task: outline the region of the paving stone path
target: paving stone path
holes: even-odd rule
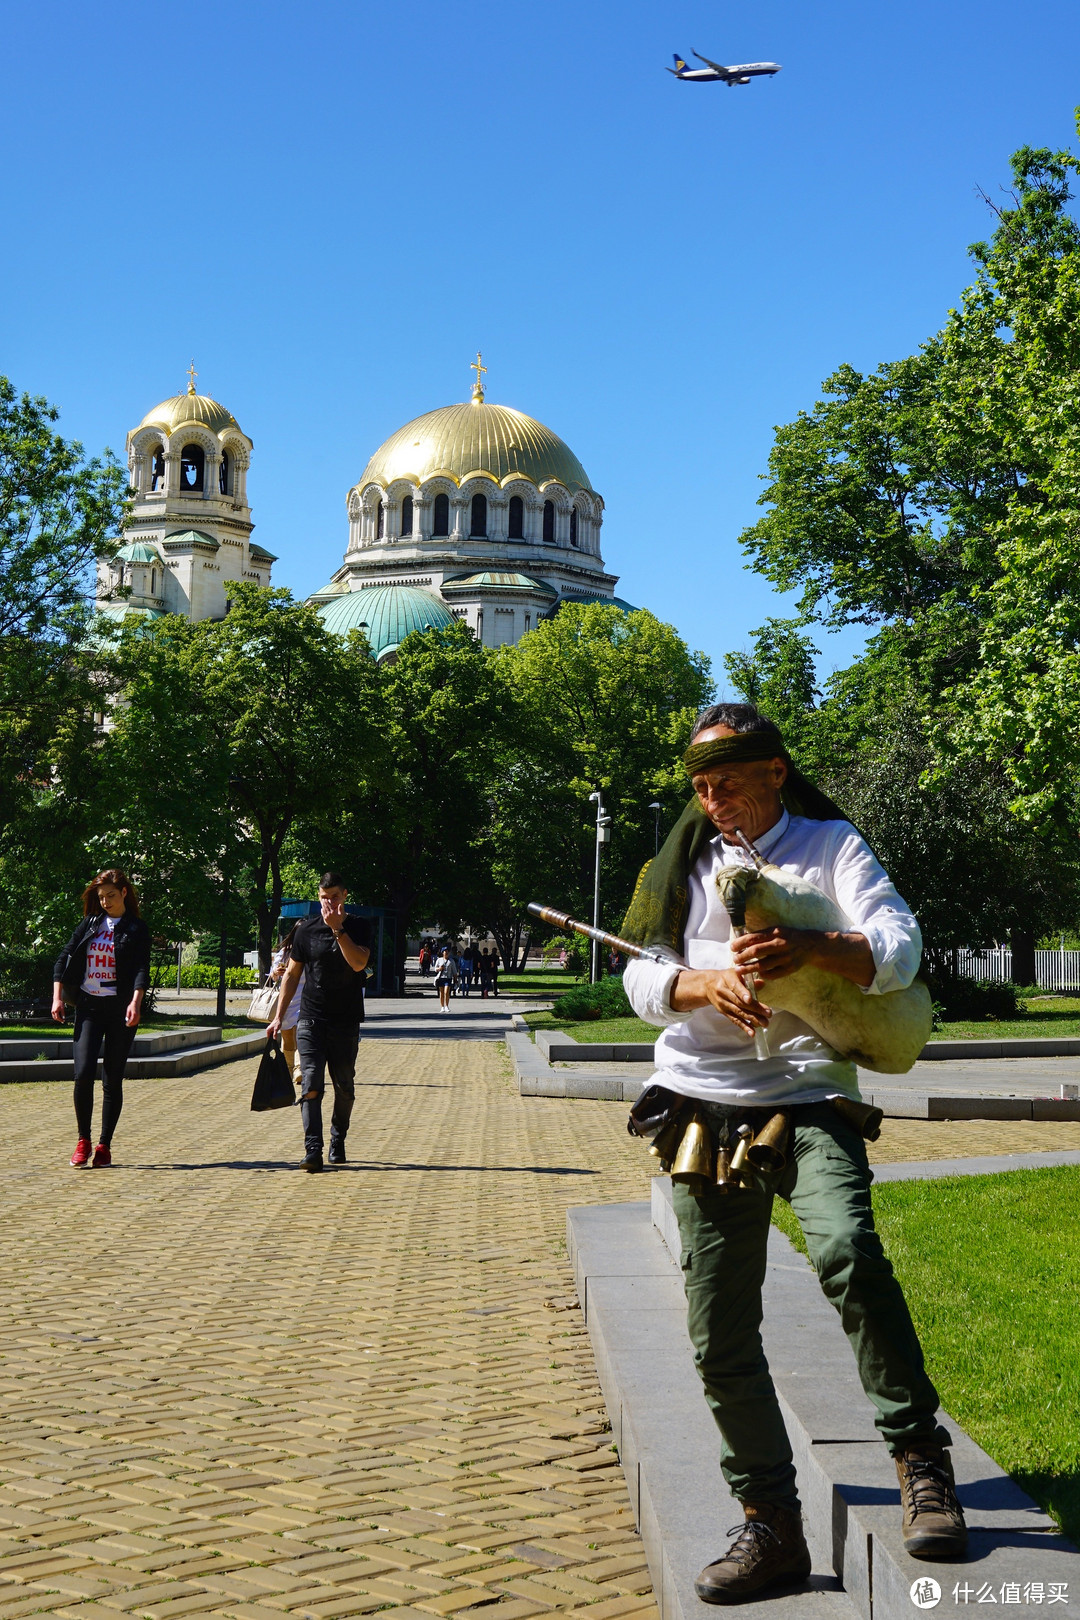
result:
[[[254,1620],[362,1615],[393,1608],[397,1617],[454,1617],[481,1607],[497,1620],[554,1612],[610,1620],[656,1613],[562,1247],[566,1205],[646,1198],[651,1160],[624,1133],[620,1106],[520,1097],[511,1089],[509,1063],[496,1044],[443,1040],[369,1043],[363,1053],[349,1167],[317,1178],[294,1170],[301,1139],[296,1113],[251,1115],[252,1061],[183,1081],[130,1081],[112,1172],[67,1169],[73,1138],[69,1087],[43,1083],[0,1089],[0,1127],[7,1150],[0,1319],[0,1619],[39,1613],[91,1620],[212,1614]],[[1080,1146],[1080,1128],[890,1122],[874,1153],[878,1161]]]

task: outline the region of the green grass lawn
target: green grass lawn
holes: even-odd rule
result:
[[[659,1032],[657,1028],[635,1017],[615,1019],[573,1021],[559,1018],[550,1012],[523,1014],[533,1036],[537,1030],[564,1031],[581,1043],[632,1042],[654,1042]]]
[[[907,1297],[943,1405],[965,1429],[1075,1539],[1080,1539],[1080,1177],[1080,1168],[1065,1167],[881,1185],[873,1193],[876,1222]],[[788,1205],[776,1200],[773,1220],[805,1254],[802,1235]]]
[[[1080,997],[1047,996],[1027,998],[1023,1001],[1027,1011],[1020,1020],[947,1022],[932,1033],[931,1040],[1030,1038],[1061,1036],[1080,1036]],[[560,1018],[552,1012],[524,1014],[531,1031],[544,1030],[563,1030],[582,1042],[632,1042],[655,1041],[659,1030],[637,1018],[599,1021],[576,1021]],[[568,980],[563,988],[571,988]]]

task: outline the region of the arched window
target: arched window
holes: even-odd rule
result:
[[[384,537],[385,533],[385,510],[384,503],[380,500],[378,504],[376,524],[376,538],[380,539]]]
[[[578,545],[578,510],[575,506],[571,508],[570,519],[570,544],[575,547]]]
[[[413,497],[407,496],[402,500],[401,517],[401,536],[411,536],[413,532],[414,512]]]
[[[181,469],[180,482],[182,492],[202,492],[204,488],[205,466],[205,455],[201,446],[195,443],[184,446],[181,455]]]
[[[518,496],[510,498],[508,514],[508,538],[520,540],[524,538],[524,506],[522,498]]]
[[[483,494],[473,496],[471,507],[470,537],[487,538],[487,499]]]
[[[164,452],[162,446],[157,446],[154,451],[151,472],[151,491],[164,490],[165,480],[165,467]]]
[[[555,505],[550,499],[544,502],[543,515],[543,542],[548,543],[555,543]]]
[[[449,498],[447,494],[441,493],[436,495],[433,508],[433,524],[432,533],[433,537],[446,537],[449,533]]]
[[[219,473],[219,491],[221,495],[226,496],[230,493],[230,479],[231,465],[228,451],[222,451]]]

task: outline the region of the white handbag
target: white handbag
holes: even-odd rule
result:
[[[278,999],[279,987],[269,976],[265,983],[253,992],[248,1011],[248,1017],[252,1020],[269,1023],[274,1016]]]

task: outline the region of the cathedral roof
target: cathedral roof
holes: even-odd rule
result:
[[[487,474],[500,484],[515,474],[539,485],[555,479],[571,490],[592,490],[582,465],[567,445],[541,423],[519,411],[474,398],[471,403],[446,406],[417,417],[388,438],[367,464],[358,488],[374,482],[384,486],[401,477],[421,482],[439,473],[460,484],[472,474]]]
[[[638,611],[631,603],[622,598],[584,589],[580,589],[575,586],[568,592],[564,592],[560,604],[576,603],[584,606],[595,604],[617,607],[627,613]]]
[[[453,616],[442,602],[430,592],[418,587],[399,585],[381,585],[314,602],[327,628],[340,636],[351,630],[363,628],[376,660],[396,651],[406,636],[414,631],[451,626],[455,622]]]
[[[130,542],[119,549],[115,554],[116,560],[140,563],[155,563],[160,560],[157,552],[147,543],[140,541]]]
[[[559,594],[553,587],[523,574],[515,572],[486,571],[467,575],[448,576],[443,579],[441,589],[445,591],[523,591],[538,592],[555,599]]]
[[[210,397],[189,391],[170,398],[156,405],[142,420],[138,427],[157,426],[170,435],[181,425],[191,423],[202,425],[216,434],[230,427],[240,431],[238,423],[228,410]]]

